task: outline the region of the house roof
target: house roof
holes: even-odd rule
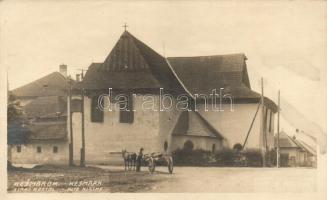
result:
[[[180,113],[178,120],[173,130],[172,134],[175,136],[191,136],[208,137],[212,138],[223,139],[222,135],[196,111],[184,111]]]
[[[169,62],[174,69],[178,76],[183,80],[184,84],[194,92],[200,92],[204,94],[209,94],[211,91],[211,89],[218,89],[222,87],[233,86],[239,87],[243,84],[249,88],[250,88],[250,85],[247,73],[245,60],[246,60],[245,54],[232,54],[228,55],[201,56],[191,57],[169,57],[167,58]],[[198,79],[201,77],[205,77],[205,79]]]
[[[27,126],[30,132],[29,133],[28,140],[55,140],[66,139],[67,133],[67,127],[66,121],[61,121],[57,120],[59,121],[44,122],[32,123],[28,125]]]
[[[279,138],[279,147],[282,148],[302,148],[296,144],[286,133],[282,131],[281,133],[280,131]],[[277,138],[275,138],[275,142],[277,145]]]
[[[315,149],[311,147],[304,142],[299,140],[294,137],[293,138],[289,136],[284,132],[282,130],[279,135],[280,139],[279,140],[279,147],[282,148],[297,148],[310,153],[310,154],[315,155],[317,154]],[[277,139],[275,136],[275,144],[277,143]]]
[[[308,152],[313,155],[316,155],[316,150],[312,147],[305,143],[305,142],[298,139],[294,136],[292,137],[288,136],[290,140],[291,140],[299,147],[303,150]]]
[[[110,88],[119,89],[132,89],[155,88],[163,88],[167,90],[183,90],[183,89],[164,58],[142,42],[137,39],[127,31],[125,31],[120,38],[108,56],[103,63],[92,63],[86,73],[82,83],[77,85],[77,87],[83,87],[86,89],[106,89]]]
[[[199,94],[210,95],[215,88],[219,94],[220,88],[224,88],[222,92],[230,95],[234,98],[235,102],[243,102],[256,103],[260,101],[260,94],[252,90],[250,84],[246,64],[246,58],[244,54],[237,54],[190,57],[170,57],[166,59],[129,33],[126,30],[121,36],[117,43],[103,63],[92,63],[89,68],[82,82],[77,84],[75,88],[82,88],[94,90],[98,90],[111,88],[116,89],[140,89],[163,88],[167,90],[172,90],[184,93],[190,92],[190,95]],[[271,100],[265,97],[265,105],[275,112],[277,111],[277,105]]]
[[[317,154],[317,150],[304,142],[305,141],[301,141],[296,139],[295,141],[296,141],[298,145],[299,145],[308,152],[311,153],[311,154],[316,156]]]
[[[27,104],[23,108],[28,118],[33,118],[37,117],[38,118],[42,118],[46,117],[47,118],[51,117],[55,117],[59,115],[65,115],[67,110],[67,102],[66,98],[58,96],[40,96],[42,97],[38,97]]]
[[[171,57],[167,58],[170,64],[179,78],[183,83],[186,88],[193,95],[197,94],[206,95],[209,99],[214,89],[218,95],[222,87],[222,95],[231,95],[235,101],[256,102],[260,102],[261,95],[251,89],[246,64],[246,56],[243,54],[230,54],[228,55],[201,56],[193,57]],[[266,96],[264,100],[266,106],[267,106],[275,112],[277,111],[277,107],[275,103]]]
[[[33,98],[41,96],[66,96],[66,79],[61,73],[57,72],[53,72],[53,73],[47,75],[30,83],[15,89],[12,92],[12,94],[20,98]]]

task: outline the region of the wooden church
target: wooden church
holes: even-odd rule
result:
[[[165,58],[125,30],[103,63],[91,63],[82,81],[75,83],[69,105],[71,115],[68,119],[68,133],[74,154],[74,162],[78,163],[81,158],[81,153],[85,155],[85,163],[100,164],[110,163],[113,156],[120,154],[123,149],[133,152],[138,152],[141,147],[146,153],[157,152],[171,152],[187,145],[195,149],[215,151],[225,148],[232,148],[238,144],[243,145],[246,137],[248,137],[244,148],[273,148],[274,115],[277,109],[275,103],[264,96],[264,105],[260,107],[261,95],[251,90],[246,64],[246,58],[244,54],[190,57],[177,57]],[[225,93],[220,95],[221,99],[208,98],[213,90]],[[81,111],[73,108],[77,102],[82,102]],[[220,102],[218,111],[212,106],[216,101]],[[169,109],[161,109],[168,106],[164,104],[168,104]],[[122,95],[127,98],[121,100]],[[162,95],[169,98],[163,99]],[[261,130],[264,130],[264,137]]]

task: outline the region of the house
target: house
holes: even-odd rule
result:
[[[297,140],[295,136],[291,137],[287,135],[284,131],[282,131],[279,136],[279,143],[281,162],[281,166],[288,167],[305,166],[309,166],[313,167],[316,166],[316,151],[312,149],[303,142],[299,140]],[[275,138],[276,146],[277,148],[277,138]]]
[[[12,94],[20,104],[26,116],[26,121],[24,125],[18,129],[15,128],[10,122],[8,131],[9,159],[13,164],[68,164],[68,145],[69,139],[67,136],[67,81],[66,77],[67,67],[66,65],[60,65],[60,72],[54,72],[28,84],[11,91]],[[24,138],[19,140],[12,138],[11,135],[16,135],[15,130],[20,130],[20,136]]]
[[[225,148],[232,148],[236,145],[245,144],[244,148],[268,149],[274,149],[274,116],[277,110],[275,102],[264,96],[264,103],[261,107],[261,95],[251,89],[246,64],[246,58],[244,54],[240,54],[209,56],[164,58],[152,49],[125,30],[103,63],[91,63],[82,81],[76,84],[74,88],[76,92],[72,100],[81,99],[80,92],[84,91],[83,105],[84,115],[80,112],[72,112],[72,128],[74,140],[74,161],[79,162],[82,143],[82,116],[84,116],[85,149],[86,163],[92,163],[103,164],[111,162],[112,155],[118,155],[124,149],[137,153],[143,147],[146,153],[157,152],[171,152],[179,148],[189,147],[211,151],[215,151]]]

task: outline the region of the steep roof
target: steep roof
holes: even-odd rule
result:
[[[12,92],[12,94],[20,98],[31,98],[42,96],[66,96],[66,79],[61,73],[57,72],[54,72],[41,78],[30,83],[15,89]]]
[[[66,121],[52,121],[50,122],[44,122],[32,123],[27,126],[29,130],[28,140],[59,140],[66,139],[67,133],[67,125]]]
[[[182,91],[182,87],[178,81],[164,58],[142,42],[137,39],[127,31],[125,31],[120,38],[108,56],[102,64],[96,63],[91,64],[82,82],[83,83],[77,87],[83,87],[86,89],[106,89],[110,88],[121,89],[132,89],[155,88],[163,88],[169,90],[175,90]]]
[[[188,91],[193,95],[196,94],[209,96],[215,89],[218,95],[221,87],[223,95],[229,94],[237,101],[241,100],[251,102],[258,102],[262,98],[260,94],[252,90],[250,84],[246,64],[246,56],[243,54],[231,54],[227,55],[202,56],[190,57],[171,57],[167,58],[171,66]],[[270,107],[275,112],[277,108],[276,104],[265,96],[265,105]]]
[[[285,132],[280,132],[279,137],[279,147],[284,148],[302,148],[296,144]],[[275,138],[275,143],[277,143],[277,138]]]
[[[305,141],[295,140],[295,142],[308,152],[311,153],[311,154],[316,156],[317,154],[317,150],[304,142]]]
[[[250,86],[245,63],[246,58],[244,54],[232,54],[228,55],[203,56],[189,57],[168,57],[167,59],[178,75],[183,81],[186,86],[191,89],[191,91],[195,93],[197,92],[205,94],[209,94],[211,91],[211,89],[218,89],[222,87],[233,86],[239,87],[243,84],[249,88]],[[198,79],[204,77],[206,79]]]
[[[223,94],[229,94],[234,98],[235,102],[240,100],[250,102],[259,102],[260,98],[260,94],[252,90],[250,84],[246,64],[246,58],[244,54],[237,54],[190,57],[171,57],[167,59],[164,58],[142,42],[126,31],[125,31],[103,63],[92,63],[89,68],[82,82],[76,85],[76,89],[84,87],[86,89],[96,90],[112,88],[117,89],[143,89],[162,88],[185,93],[189,91],[191,95],[198,94],[210,95],[213,89],[216,89],[218,93],[220,88],[223,88]],[[277,107],[273,101],[265,97],[265,104],[276,113]]]
[[[38,118],[47,117],[47,118],[51,117],[55,117],[58,115],[56,114],[62,115],[66,114],[67,108],[67,99],[59,96],[41,96],[43,97],[38,97],[29,103],[24,106],[24,110],[28,118],[33,118],[37,117]]]
[[[208,137],[220,139],[223,139],[222,135],[203,118],[200,114],[195,111],[184,111],[180,113],[178,120],[173,130],[172,134],[176,136],[193,136]]]

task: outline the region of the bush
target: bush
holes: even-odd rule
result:
[[[218,151],[215,153],[216,163],[219,166],[233,166],[235,163],[236,158],[237,160],[238,153],[237,151],[228,149],[225,149]]]
[[[251,150],[247,150],[241,153],[244,155],[244,156],[246,160],[246,166],[253,167],[261,167],[263,163],[263,160],[262,155],[260,151],[255,149],[249,149]]]
[[[186,166],[207,166],[211,164],[211,163],[215,161],[211,154],[211,152],[202,150],[197,150],[181,149],[177,149],[177,150],[173,152],[173,156],[174,162],[175,165]]]
[[[262,156],[260,151],[255,149],[251,150],[242,151],[238,151],[229,149],[223,149],[219,151],[215,152],[208,151],[202,150],[178,149],[172,153],[174,161],[174,165],[181,166],[243,166],[258,167],[262,166]]]

